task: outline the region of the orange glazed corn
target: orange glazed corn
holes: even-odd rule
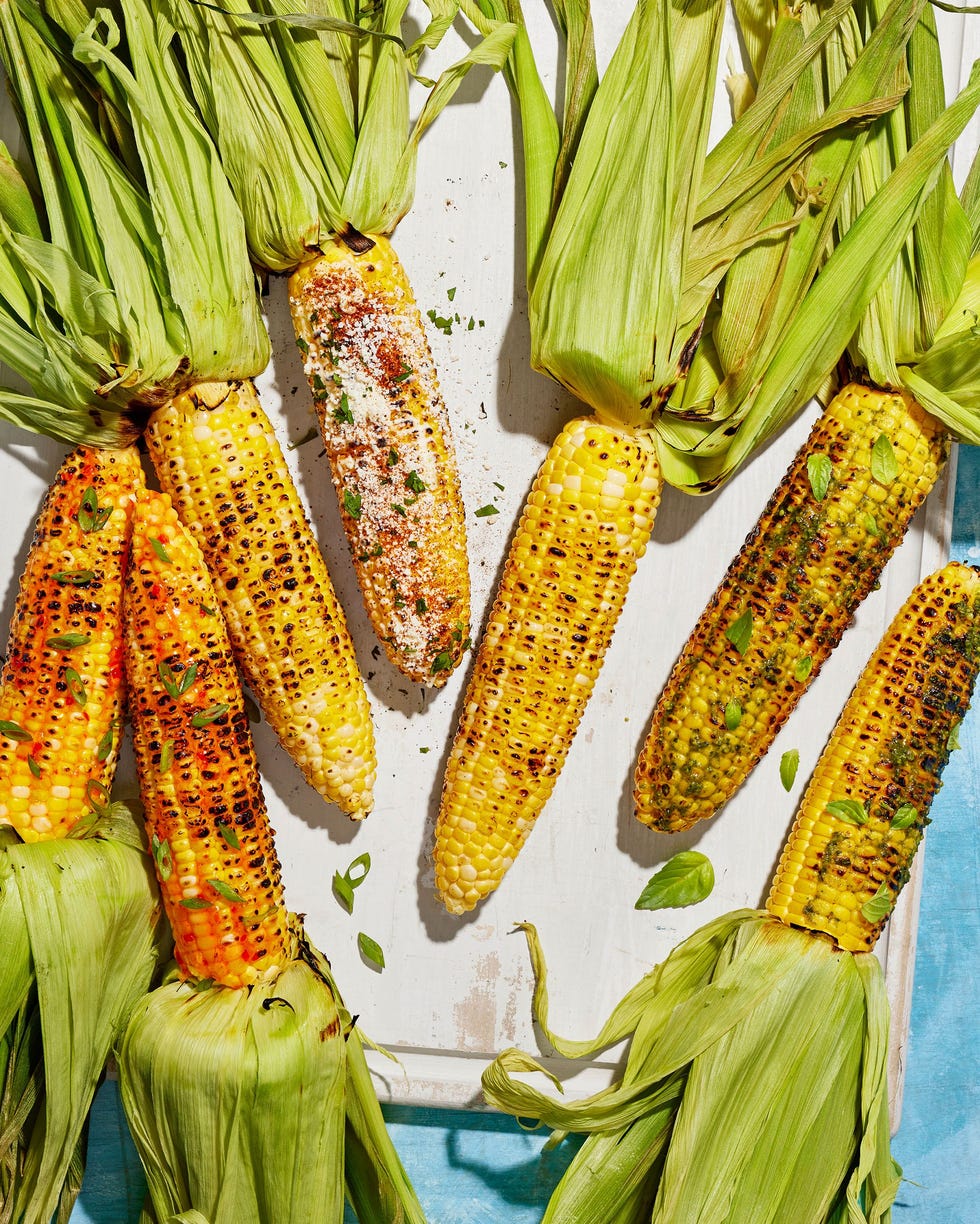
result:
[[[463,712],[449,758],[437,824],[434,857],[437,888],[448,910],[457,914],[470,909],[496,888],[516,857],[553,788],[589,698],[638,561],[648,542],[660,496],[659,464],[645,439],[590,418],[577,418],[559,434],[536,477],[512,544],[464,701]]]
[[[134,496],[144,483],[137,449],[105,450],[79,447],[66,457],[43,502],[15,607],[0,684],[0,824],[12,825],[26,842],[62,837],[101,800],[112,781],[118,754],[124,701],[121,596]]]
[[[279,865],[267,816],[244,701],[224,622],[198,545],[180,523],[167,495],[152,493],[139,500],[134,519],[131,567],[125,585],[125,656],[137,767],[148,835],[180,966],[186,976],[237,988],[265,978],[289,959],[290,950]]]
[[[915,512],[934,485],[950,451],[947,431],[907,394],[851,384],[840,391],[817,422],[689,637],[658,701],[635,773],[634,798],[638,819],[663,831],[678,831],[717,813],[751,772],[834,647],[904,535]]]
[[[826,933],[845,951],[867,951],[873,946],[906,880],[950,751],[951,737],[967,710],[980,665],[980,569],[953,562],[918,585],[892,623],[854,689],[810,780],[776,873],[767,904],[768,911],[788,924]]]
[[[250,382],[199,384],[154,413],[145,435],[160,482],[206,557],[239,667],[271,726],[312,786],[354,819],[364,818],[372,808],[376,763],[374,733],[369,702],[343,611],[271,424]]]
[[[470,596],[464,511],[449,423],[428,341],[406,276],[388,239],[351,233],[322,243],[322,255],[301,265],[289,279],[289,298],[297,340],[302,353],[360,586],[371,622],[392,663],[414,682],[440,687],[460,660],[469,640]]]

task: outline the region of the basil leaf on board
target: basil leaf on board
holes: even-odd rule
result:
[[[714,871],[710,860],[699,851],[685,850],[677,853],[661,867],[647,883],[633,908],[654,910],[666,908],[681,908],[695,904],[705,899],[712,891],[714,884]]]

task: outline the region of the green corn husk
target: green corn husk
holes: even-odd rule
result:
[[[135,1008],[118,1050],[122,1104],[147,1176],[149,1197],[143,1218],[146,1224],[265,1224],[338,1224],[343,1217],[345,1192],[361,1224],[426,1224],[424,1215],[388,1133],[364,1057],[361,1033],[342,1002],[327,961],[297,928],[300,954],[272,983],[239,991],[181,981],[175,973]]]
[[[514,1076],[541,1067],[519,1051],[505,1051],[483,1072],[484,1095],[491,1106],[559,1129],[589,1134],[550,1200],[543,1224],[683,1224],[692,1221],[749,1221],[755,1224],[823,1224],[832,1217],[853,1224],[887,1219],[901,1174],[890,1155],[887,1098],[888,1007],[880,964],[873,955],[842,953],[824,939],[792,929],[761,911],[738,911],[706,925],[685,941],[620,1003],[595,1042],[568,1043],[548,1029],[543,958],[534,927],[524,926],[536,973],[535,1015],[551,1045],[565,1057],[587,1057],[626,1034],[632,1034],[622,1081],[597,1095],[564,1106]]]
[[[288,965],[273,983],[239,991],[214,986],[197,991],[175,975],[136,1006],[118,1051],[122,1103],[145,1170],[154,1213],[161,1222],[195,1209],[212,1224],[246,1224],[269,1220],[339,1224],[344,1210],[343,1177],[345,1046],[340,1014],[332,989],[308,964],[298,960]]]
[[[81,1184],[85,1122],[107,1058],[136,1001],[148,988],[158,960],[163,924],[151,867],[133,817],[123,805],[113,804],[88,826],[82,836],[26,845],[9,829],[0,830],[0,1034],[0,1220],[5,1224],[49,1224],[54,1213],[59,1224],[66,1222]]]
[[[410,45],[404,43],[407,0],[386,0],[369,6],[334,0],[318,5],[269,0],[252,7],[242,0],[216,6],[169,3],[166,11],[181,37],[192,93],[216,142],[246,222],[253,259],[269,271],[289,271],[315,254],[319,242],[352,228],[363,234],[391,234],[413,203],[419,142],[475,64],[499,68],[508,54],[515,29],[506,23],[492,24],[469,51],[432,81],[418,117],[410,123],[409,87],[424,54],[436,49],[456,18],[460,0],[427,0],[431,19]],[[58,0],[55,12],[67,11],[70,0]]]
[[[91,90],[80,78],[70,50],[31,0],[0,0],[0,52],[28,151],[29,165],[19,169],[5,148],[0,153],[0,359],[30,384],[30,394],[0,387],[0,415],[23,428],[75,444],[122,446],[137,437],[152,407],[195,381],[252,377],[267,365],[269,349],[240,216],[212,144],[189,104],[181,103],[167,82],[178,68],[162,17],[134,19],[126,30],[127,53],[134,75],[112,54],[121,34],[106,11],[76,52],[102,65],[103,90]]]
[[[792,275],[785,278],[772,302],[760,297],[759,287],[772,283],[758,263],[766,257],[754,250],[738,259],[724,285],[720,307],[696,357],[690,381],[672,401],[659,425],[666,478],[693,493],[713,489],[814,396],[826,403],[837,386],[828,373],[841,357],[851,371],[879,386],[904,386],[961,441],[980,442],[980,362],[971,313],[979,270],[970,259],[976,228],[975,199],[957,200],[945,153],[980,105],[980,65],[975,65],[966,87],[945,111],[942,68],[932,13],[926,7],[912,31],[907,50],[912,84],[900,107],[878,120],[854,150],[856,167],[829,218],[835,223],[812,250],[818,257],[819,273],[809,286]],[[844,23],[846,38],[828,44],[824,59],[826,77],[840,81],[858,50],[877,35],[884,14],[880,5],[860,2]],[[770,333],[768,346],[738,346],[747,321],[762,318]],[[739,14],[761,47],[766,41],[756,31],[766,6],[743,3]],[[791,259],[805,236],[805,224],[790,242]]]

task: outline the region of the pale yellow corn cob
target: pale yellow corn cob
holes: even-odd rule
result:
[[[195,537],[207,560],[239,667],[273,729],[316,791],[357,820],[369,814],[377,762],[370,708],[344,615],[275,434],[251,382],[199,384],[153,413],[145,435],[161,487],[170,494],[181,519]]]
[[[464,511],[449,422],[424,328],[407,279],[390,243],[382,236],[351,235],[325,242],[320,256],[300,266],[290,277],[289,296],[295,331],[309,380],[357,575],[371,623],[391,662],[416,683],[443,685],[469,643],[470,596]]]
[[[105,450],[79,447],[67,456],[50,487],[40,513],[14,611],[0,685],[0,824],[12,825],[24,841],[64,837],[79,820],[103,804],[115,770],[121,734],[124,700],[121,597],[124,565],[128,554],[133,499],[144,480],[137,449]]]
[[[657,458],[647,439],[589,418],[577,418],[562,431],[539,470],[514,538],[464,701],[463,713],[449,757],[437,825],[434,857],[437,888],[448,910],[458,913],[469,910],[498,886],[526,839],[555,784],[595,682],[638,561],[648,543],[661,491]]]
[[[845,951],[864,951],[872,948],[906,880],[950,751],[951,737],[966,711],[980,664],[980,569],[954,562],[920,583],[895,618],[854,689],[810,780],[776,873],[767,904],[769,912],[792,925],[826,933]]]

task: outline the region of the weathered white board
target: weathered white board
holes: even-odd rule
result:
[[[288,452],[348,616],[376,717],[379,761],[376,809],[363,825],[354,825],[310,790],[263,723],[255,733],[291,907],[305,914],[311,936],[330,957],[348,1003],[369,1035],[399,1057],[399,1064],[374,1056],[381,1095],[398,1102],[480,1107],[479,1075],[503,1046],[538,1047],[530,1016],[531,976],[524,938],[511,929],[521,919],[537,924],[549,962],[553,1026],[570,1037],[592,1035],[627,988],[699,924],[734,908],[761,903],[796,801],[853,681],[893,613],[915,582],[945,559],[949,482],[938,488],[848,634],[751,780],[719,818],[676,837],[653,833],[632,819],[631,771],[655,699],[690,628],[809,428],[808,412],[716,495],[699,500],[666,490],[652,543],[634,581],[610,654],[554,795],[503,887],[472,916],[452,919],[434,897],[430,849],[442,774],[467,671],[465,665],[440,693],[423,692],[401,679],[377,648],[362,612],[325,462],[313,441]],[[580,409],[563,391],[529,369],[520,190],[509,100],[502,80],[475,71],[422,144],[417,204],[395,235],[423,311],[462,318],[449,336],[432,328],[431,337],[454,427],[468,514],[476,636],[491,597],[509,536],[536,468],[561,424]],[[65,448],[0,426],[5,519],[0,539],[0,615],[8,621],[35,511]],[[284,440],[298,442],[314,420],[279,281],[266,299],[276,363],[259,379],[265,402]],[[718,882],[710,899],[688,910],[637,913],[632,905],[654,869],[678,850],[695,846],[712,858]],[[900,903],[882,950],[894,1006],[895,1087],[899,1090],[913,958],[918,876]],[[349,916],[331,893],[331,876],[367,852],[372,866]],[[943,26],[952,88],[978,47],[961,18]],[[625,22],[632,0],[606,0],[596,7],[603,62]],[[606,1083],[616,1054],[581,1071],[549,1061],[576,1094]],[[792,794],[786,795],[777,776],[780,753],[798,747],[802,764]],[[363,930],[382,946],[387,964],[381,973],[358,954],[357,934]],[[533,33],[554,40],[541,4],[527,0]],[[967,151],[977,148],[976,125],[960,142]],[[132,782],[132,763],[126,759],[119,780]],[[474,511],[489,504],[500,513],[477,517]]]

